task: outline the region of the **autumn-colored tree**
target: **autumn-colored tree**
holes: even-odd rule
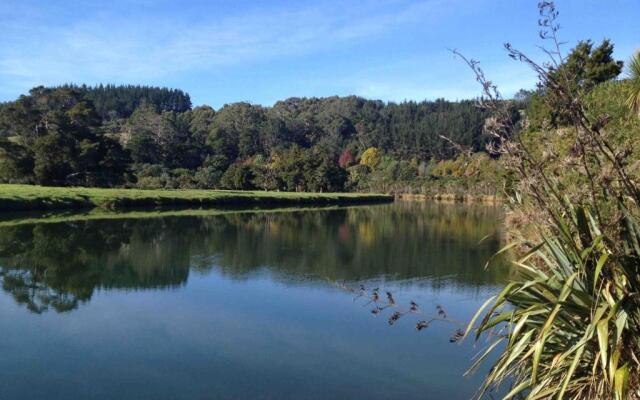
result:
[[[379,164],[381,160],[381,153],[379,149],[375,147],[370,147],[365,150],[362,154],[360,158],[360,164],[367,166],[371,168],[375,168]]]
[[[345,149],[340,156],[338,162],[340,167],[345,169],[355,163],[355,158],[352,154],[348,149]]]

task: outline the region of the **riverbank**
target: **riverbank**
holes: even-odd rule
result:
[[[0,212],[13,211],[61,210],[98,208],[111,209],[179,207],[195,207],[193,208],[228,206],[288,206],[311,205],[347,205],[391,202],[395,199],[392,195],[351,193],[308,193],[253,191],[200,190],[194,189],[172,190],[116,189],[68,187],[48,187],[29,185],[0,184]]]
[[[429,195],[421,194],[396,194],[394,198],[399,200],[420,201],[454,202],[471,203],[496,204],[501,204],[504,200],[502,197],[494,195],[479,195],[457,194],[452,194],[444,193],[442,194]]]

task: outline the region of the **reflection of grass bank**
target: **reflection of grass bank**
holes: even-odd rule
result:
[[[222,206],[285,206],[308,205],[335,205],[358,204],[393,201],[393,196],[374,194],[337,193],[304,193],[249,191],[191,190],[158,190],[46,187],[27,185],[10,185],[2,184],[0,188],[0,211],[15,211],[94,208],[119,209],[130,208],[187,207]]]
[[[240,208],[236,209],[230,208],[219,209],[214,208],[158,210],[150,211],[137,210],[133,211],[117,211],[99,208],[92,209],[87,211],[55,211],[46,213],[40,212],[21,212],[4,214],[7,218],[0,221],[0,228],[32,224],[71,222],[95,220],[143,219],[171,217],[200,217],[258,213],[278,213],[308,211],[324,211],[348,208],[339,206],[320,206],[316,207],[308,206],[310,207],[246,208]]]
[[[426,195],[422,194],[400,194],[396,195],[396,199],[402,200],[421,201],[451,202],[476,203],[499,204],[505,200],[502,197],[494,195],[476,195],[464,194],[445,193],[441,194]]]

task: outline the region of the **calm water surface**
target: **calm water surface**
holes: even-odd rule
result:
[[[509,273],[500,263],[485,271],[484,262],[499,248],[500,210],[491,207],[410,203],[335,209],[250,211],[212,215],[82,220],[51,223],[4,223],[0,228],[0,399],[326,399],[467,399],[473,395],[482,376],[461,377],[478,349],[472,343],[450,344],[449,339],[455,327],[437,322],[421,332],[414,330],[418,315],[405,315],[391,327],[386,321],[394,310],[405,310],[413,299],[425,313],[434,314],[436,305],[443,305],[450,317],[465,322]],[[392,291],[398,304],[374,315],[368,297],[358,297],[344,288],[361,286]],[[379,304],[386,305],[384,294]]]

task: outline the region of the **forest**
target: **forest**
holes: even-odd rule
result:
[[[486,142],[482,127],[488,114],[472,101],[451,102],[443,100],[418,102],[386,103],[353,96],[321,98],[289,98],[267,107],[242,102],[225,105],[217,110],[207,106],[191,107],[189,95],[172,89],[133,86],[65,86],[51,88],[37,87],[15,101],[2,104],[0,111],[0,178],[3,182],[63,186],[166,188],[213,188],[297,191],[354,191],[387,190],[394,182],[413,182],[428,175],[435,162],[456,156],[457,150],[440,137],[445,136],[476,151],[483,151]]]
[[[363,191],[428,193],[460,191],[494,195],[509,178],[496,160],[500,155],[487,150],[492,138],[485,133],[490,113],[474,99],[455,102],[440,99],[433,101],[390,103],[358,97],[290,98],[266,107],[245,102],[227,104],[217,110],[205,105],[193,107],[188,94],[179,90],[155,87],[100,85],[68,85],[56,87],[36,87],[17,99],[0,105],[0,182],[35,184],[50,186],[229,189],[326,192]],[[606,40],[597,47],[591,42],[580,42],[567,60],[567,69],[588,65],[578,84],[592,87],[615,78],[621,71],[621,63],[612,59],[613,45]],[[513,123],[524,130],[540,130],[544,124],[563,125],[563,117],[546,107],[548,94],[544,86],[520,92],[512,99],[505,101]]]

